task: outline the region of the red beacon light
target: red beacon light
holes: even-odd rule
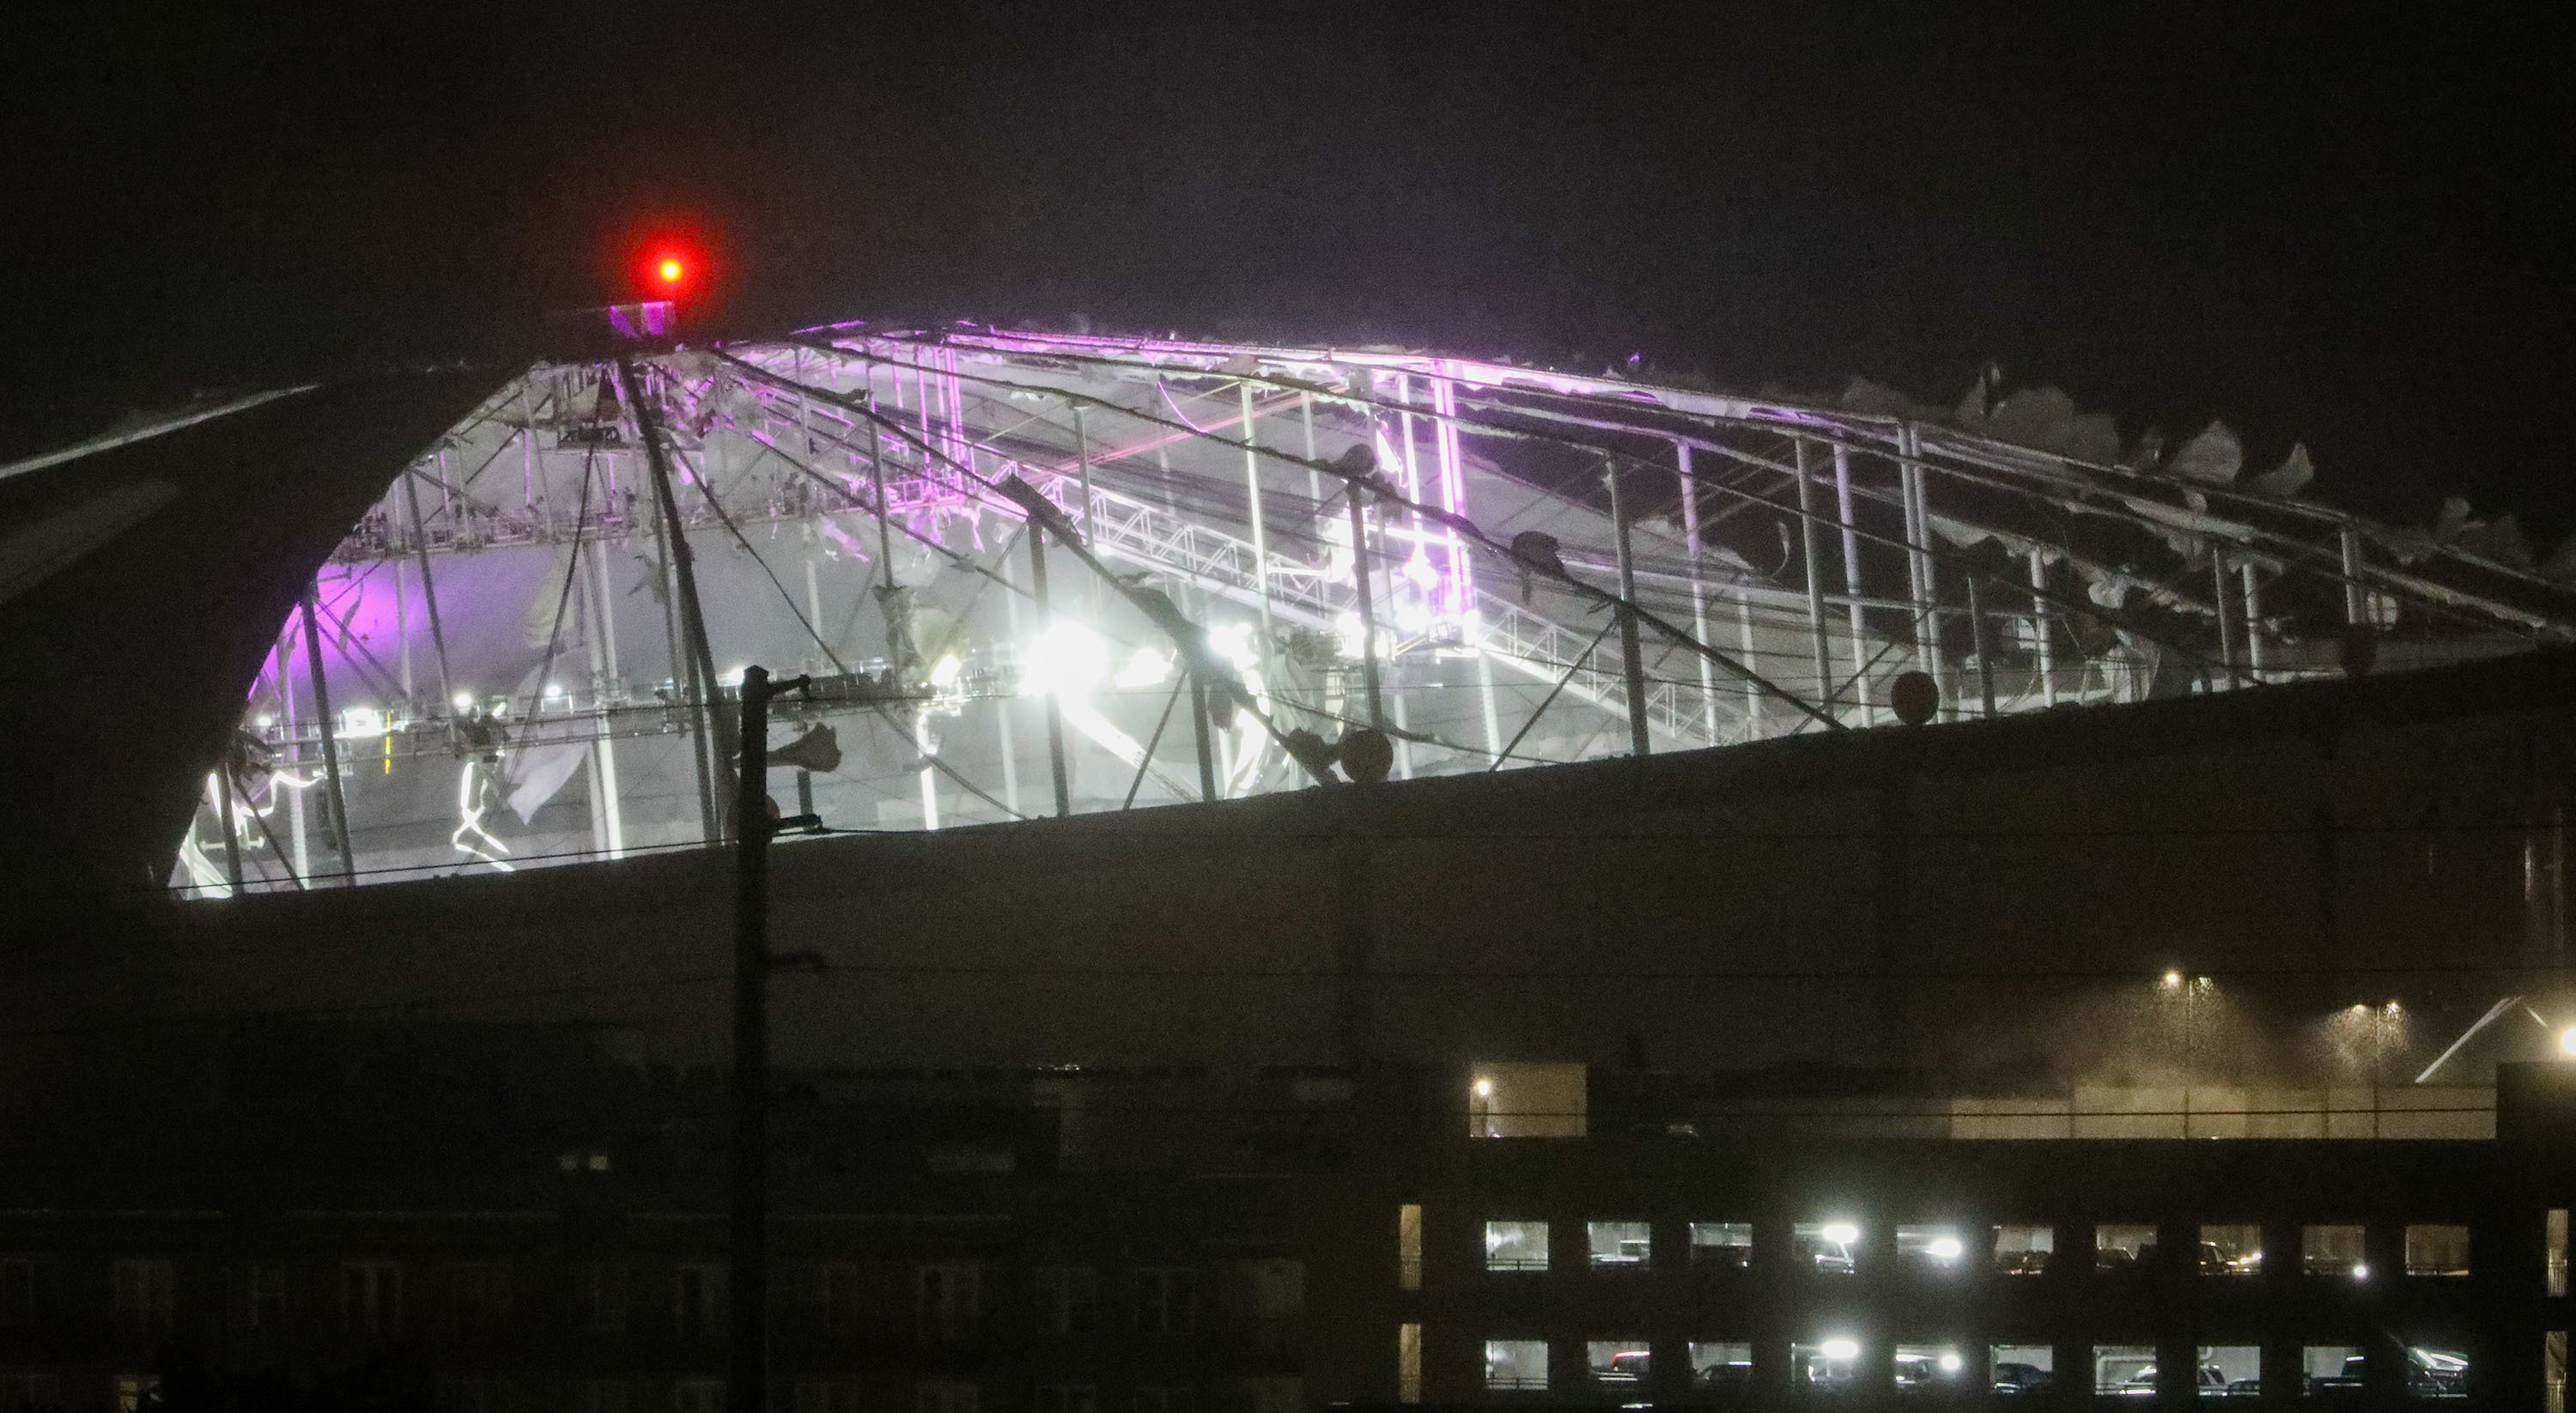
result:
[[[679,286],[686,277],[687,268],[684,262],[676,257],[664,257],[655,264],[654,273],[660,284],[667,289]]]

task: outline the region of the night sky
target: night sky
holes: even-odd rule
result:
[[[5,154],[10,250],[0,285],[9,338],[0,450],[19,450],[174,394],[412,359],[526,352],[545,311],[615,297],[639,232],[685,230],[721,261],[709,326],[750,333],[840,317],[960,317],[1265,338],[1393,341],[1594,367],[1630,356],[1731,387],[1831,391],[1856,372],[1947,405],[1985,363],[2176,436],[2223,415],[2266,466],[2304,438],[2321,468],[2315,494],[2415,522],[2456,491],[2487,515],[2516,509],[2547,544],[2576,526],[2571,405],[2569,45],[2548,7],[1991,6],[1203,5],[713,6],[566,2],[533,6],[78,7],[13,33]]]

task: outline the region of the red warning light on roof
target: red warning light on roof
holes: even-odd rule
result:
[[[660,283],[666,286],[676,286],[685,278],[687,271],[685,263],[679,258],[666,256],[658,261],[655,267],[655,273]]]

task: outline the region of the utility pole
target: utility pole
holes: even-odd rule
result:
[[[772,820],[766,787],[768,706],[776,694],[804,689],[811,679],[801,676],[772,684],[764,667],[745,669],[740,693],[741,775],[735,795],[737,879],[734,998],[733,1141],[731,1184],[727,1407],[758,1413],[766,1409],[767,1213],[766,1105],[768,1084],[767,982],[777,962],[767,947],[767,848],[774,833],[784,826],[813,826],[812,816]]]

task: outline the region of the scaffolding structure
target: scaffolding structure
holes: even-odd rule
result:
[[[2576,638],[2576,594],[2463,538],[2384,526],[2301,497],[2304,475],[2250,477],[2195,452],[2164,464],[1959,416],[1802,405],[1414,352],[848,324],[781,340],[532,367],[417,459],[349,533],[286,624],[181,850],[175,884],[197,897],[613,857],[719,840],[734,749],[728,689],[750,662],[819,679],[772,754],[797,762],[793,808],[844,829],[929,829],[1305,788],[1331,777],[1332,744],[1365,726],[1390,738],[1397,779],[1891,726],[1898,678],[1930,678],[1942,720],[2226,690],[2517,651]]]

